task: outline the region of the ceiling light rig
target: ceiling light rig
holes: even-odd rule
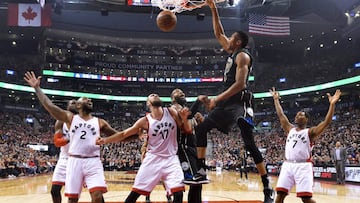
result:
[[[360,5],[359,5],[355,7],[351,10],[349,10],[345,12],[345,16],[347,17],[347,24],[350,25],[358,18],[360,17]]]

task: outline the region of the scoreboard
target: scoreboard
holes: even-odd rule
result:
[[[127,0],[127,5],[130,6],[152,6],[151,0]]]

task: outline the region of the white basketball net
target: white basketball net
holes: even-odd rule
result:
[[[185,11],[190,11],[194,9],[200,8],[206,5],[206,1],[204,0],[152,0],[152,4],[159,7],[161,9],[170,11],[174,13],[179,13]],[[219,2],[223,2],[226,0],[217,0],[214,2],[219,3]]]

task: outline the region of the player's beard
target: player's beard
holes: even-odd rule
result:
[[[161,100],[154,100],[156,101],[152,101],[151,104],[153,107],[162,107],[163,104]]]
[[[84,105],[83,108],[83,112],[88,114],[92,112],[93,110],[93,108],[86,105]]]
[[[183,106],[185,106],[187,101],[186,102],[186,98],[184,97],[175,97],[175,102],[180,105]]]
[[[69,108],[68,110],[74,114],[77,114],[78,112],[76,108]]]

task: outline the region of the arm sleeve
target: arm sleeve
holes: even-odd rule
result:
[[[65,145],[69,143],[69,140],[64,137],[63,134],[64,133],[58,132],[54,134],[54,144],[56,147],[60,147]]]
[[[190,108],[191,114],[188,118],[190,119],[194,117],[194,116],[198,110],[200,105],[201,105],[201,101],[200,101],[197,99],[192,105]]]

